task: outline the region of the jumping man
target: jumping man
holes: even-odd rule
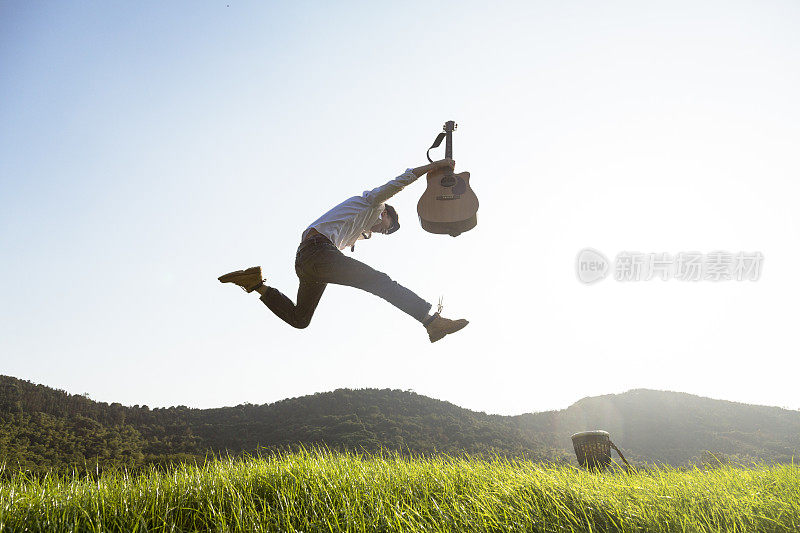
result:
[[[296,304],[275,288],[265,285],[260,266],[232,272],[219,277],[219,282],[236,284],[249,293],[255,291],[260,295],[260,300],[277,316],[295,328],[304,328],[308,326],[320,299],[328,283],[355,287],[379,296],[422,323],[428,333],[430,341],[434,342],[465,327],[468,323],[466,319],[452,320],[441,317],[439,313],[429,314],[432,305],[393,280],[387,275],[343,254],[340,250],[353,246],[357,240],[370,238],[373,232],[388,235],[400,228],[397,212],[386,201],[423,175],[433,170],[445,167],[454,168],[455,162],[449,158],[408,170],[401,175],[382,186],[350,198],[331,209],[306,228],[302,234],[295,261],[295,269],[299,282]]]

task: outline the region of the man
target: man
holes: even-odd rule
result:
[[[295,270],[300,281],[296,304],[276,289],[265,285],[260,266],[232,272],[219,277],[219,282],[236,284],[249,293],[256,290],[262,302],[277,316],[295,328],[307,328],[327,284],[331,283],[355,287],[379,296],[422,323],[428,332],[430,342],[434,342],[467,326],[468,320],[451,320],[441,317],[438,312],[430,315],[432,305],[386,275],[344,254],[339,250],[354,246],[357,240],[370,238],[373,232],[388,235],[399,229],[399,218],[394,208],[384,202],[422,176],[433,170],[446,167],[454,168],[455,162],[450,159],[445,159],[409,170],[384,185],[348,199],[328,211],[304,230],[296,255]]]

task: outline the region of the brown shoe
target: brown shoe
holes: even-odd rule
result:
[[[452,320],[441,317],[438,312],[433,315],[433,320],[425,326],[431,343],[438,341],[448,334],[450,334],[458,331],[465,327],[469,322],[464,319]]]
[[[249,293],[262,285],[264,280],[262,276],[261,268],[259,265],[245,270],[240,270],[228,273],[219,277],[218,280],[223,283],[233,283]]]

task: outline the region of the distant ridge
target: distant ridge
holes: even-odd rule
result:
[[[686,393],[637,389],[623,393],[584,398],[564,410],[520,415],[520,426],[526,433],[539,435],[545,445],[563,449],[571,446],[569,438],[572,433],[589,429],[601,428],[610,432],[613,440],[633,457],[640,461],[678,465],[700,461],[708,457],[708,453],[731,460],[745,462],[757,459],[791,463],[793,456],[800,456],[800,412],[776,407],[760,406],[702,397]]]
[[[342,389],[261,405],[243,405],[213,409],[125,407],[115,402],[111,405],[7,376],[0,376],[0,461],[30,469],[63,468],[87,462],[130,467],[203,457],[210,453],[252,453],[259,449],[286,449],[300,445],[373,452],[388,450],[419,454],[439,453],[517,456],[537,460],[567,460],[575,463],[569,435],[577,431],[605,428],[629,459],[642,463],[668,463],[676,466],[700,462],[714,455],[727,460],[745,461],[756,460],[790,462],[800,448],[800,412],[705,398],[684,393],[639,389],[620,394],[584,398],[564,410],[512,416],[486,415],[408,391],[368,389]]]

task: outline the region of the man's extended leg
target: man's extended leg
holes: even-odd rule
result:
[[[361,262],[346,256],[331,245],[324,247],[306,261],[302,261],[297,265],[298,275],[302,279],[311,279],[322,282],[349,286],[361,289],[381,297],[399,309],[410,315],[420,322],[424,322],[428,317],[428,313],[432,306],[412,291],[394,281],[386,274],[378,271]]]
[[[261,301],[277,316],[295,328],[302,329],[308,326],[326,286],[326,283],[300,279],[297,296],[297,304],[295,304],[287,297],[275,288],[263,285],[255,289],[261,296]]]
[[[425,327],[431,342],[435,342],[447,335],[460,330],[468,324],[468,320],[450,320],[442,317],[438,314],[428,315],[431,305],[413,292],[394,281],[387,275],[372,268],[361,262],[346,256],[328,242],[322,242],[307,255],[300,253],[296,264],[296,271],[301,280],[312,280],[355,287],[379,296],[422,323]]]
[[[302,278],[307,276],[324,282],[350,286],[367,291],[384,299],[421,322],[425,327],[431,342],[435,342],[450,334],[458,331],[467,325],[468,321],[463,319],[452,320],[441,317],[438,313],[430,316],[428,314],[432,306],[413,292],[394,281],[386,274],[378,271],[361,262],[346,256],[332,246],[326,246],[323,250],[310,257],[307,261],[301,261],[297,266],[298,276]]]
[[[297,268],[297,275],[302,277],[309,276],[321,281],[359,288],[380,297],[420,321],[425,327],[431,342],[435,342],[465,327],[470,322],[464,319],[452,320],[442,317],[438,313],[429,316],[428,312],[433,306],[383,273],[357,260],[347,256],[332,246],[326,246],[322,251],[313,256],[307,261],[301,261]]]

